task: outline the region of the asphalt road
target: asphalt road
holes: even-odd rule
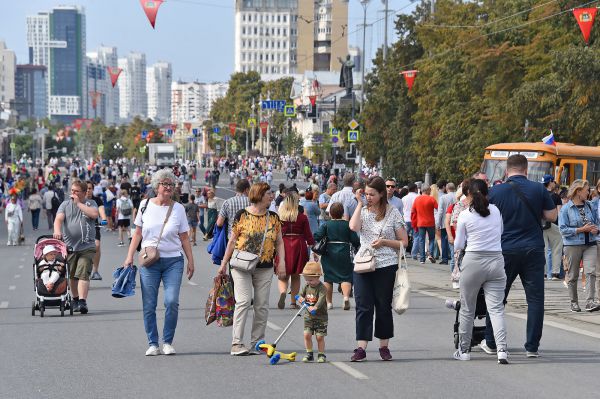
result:
[[[116,299],[111,297],[111,273],[124,260],[126,248],[118,248],[116,233],[103,232],[101,273],[105,280],[93,282],[88,301],[90,314],[60,317],[58,309],[48,309],[44,318],[31,316],[30,305],[34,298],[32,279],[32,244],[35,236],[26,220],[27,244],[20,247],[5,247],[6,231],[4,224],[0,230],[0,345],[2,356],[0,364],[0,398],[104,398],[117,397],[148,398],[225,397],[250,398],[268,397],[389,398],[454,398],[475,397],[497,398],[534,396],[547,398],[586,397],[593,395],[600,357],[599,340],[546,325],[539,359],[526,359],[522,346],[526,322],[520,318],[507,317],[510,366],[499,366],[494,357],[475,350],[469,363],[452,360],[453,347],[452,332],[454,312],[445,308],[442,301],[423,292],[413,293],[409,312],[395,318],[395,336],[390,345],[394,361],[380,362],[376,345],[369,346],[367,363],[349,363],[354,346],[354,312],[341,310],[341,294],[334,295],[334,308],[330,313],[329,334],[326,340],[328,364],[281,363],[271,367],[266,356],[230,357],[231,328],[220,328],[215,325],[204,326],[204,306],[216,268],[210,261],[204,242],[193,248],[197,272],[191,282],[185,281],[181,289],[179,323],[174,342],[177,356],[144,357],[147,346],[143,325],[140,287],[133,298]],[[271,309],[266,341],[273,341],[292,316],[292,311],[276,309],[277,288],[275,278],[271,290]],[[280,350],[303,352],[302,323],[299,319],[278,345]],[[164,315],[160,297],[158,315],[160,332]],[[227,194],[228,190],[218,190],[219,195]]]

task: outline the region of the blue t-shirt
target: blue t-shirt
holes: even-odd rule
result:
[[[552,210],[556,208],[549,193],[542,184],[531,181],[524,176],[518,175],[509,178],[506,183],[497,185],[491,188],[489,194],[489,202],[497,206],[502,215],[504,226],[502,237],[502,248],[503,252],[520,251],[531,249],[544,249],[544,240],[541,225],[543,210]],[[533,210],[537,212],[535,221],[532,213],[515,192],[508,181],[513,181],[527,200]]]

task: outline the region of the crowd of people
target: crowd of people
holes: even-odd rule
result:
[[[348,312],[355,297],[356,346],[350,360],[365,361],[367,345],[374,337],[379,339],[379,354],[382,360],[391,360],[390,340],[394,335],[392,308],[394,277],[403,257],[449,265],[448,273],[455,287],[461,291],[459,346],[453,357],[458,360],[470,360],[473,321],[478,291],[483,288],[488,313],[485,338],[479,345],[486,353],[495,354],[500,364],[508,363],[507,338],[504,307],[512,284],[518,276],[524,286],[527,305],[526,357],[538,357],[544,317],[544,278],[555,280],[565,277],[573,312],[580,312],[577,289],[581,263],[585,279],[586,312],[600,310],[600,249],[598,184],[592,194],[588,181],[575,180],[567,190],[561,190],[549,174],[541,183],[527,180],[527,159],[520,154],[508,157],[506,180],[491,184],[481,172],[456,184],[442,180],[430,185],[419,182],[401,186],[395,178],[380,178],[375,170],[363,171],[373,175],[333,172],[328,164],[316,165],[290,157],[215,160],[204,175],[205,185],[196,184],[201,178],[195,165],[183,164],[171,169],[147,171],[134,163],[49,165],[36,171],[26,168],[3,168],[1,179],[9,246],[19,243],[25,212],[31,212],[32,229],[38,230],[42,208],[55,238],[62,239],[74,250],[68,259],[75,310],[87,314],[89,281],[101,279],[99,271],[102,230],[119,232],[118,246],[128,247],[123,266],[139,265],[148,356],[175,353],[173,342],[178,319],[179,291],[184,271],[190,280],[195,270],[193,247],[197,245],[197,228],[205,241],[213,238],[215,229],[226,229],[226,249],[217,273],[232,276],[235,304],[230,355],[257,354],[256,344],[264,339],[269,313],[269,295],[274,274],[278,280],[278,309],[297,309],[306,302],[312,312],[305,316],[306,361],[313,361],[312,335],[317,337],[317,361],[326,362],[327,311],[334,308],[333,293],[336,283],[342,295],[340,307]],[[156,307],[161,281],[165,299],[165,320],[161,351],[156,319]],[[223,202],[216,197],[216,186],[224,173],[237,194]],[[355,271],[354,258],[372,256],[373,269],[365,273]],[[273,184],[275,170],[285,173],[288,181],[275,188]],[[250,341],[244,341],[244,329],[248,317],[253,317]],[[318,245],[326,248],[318,253],[311,249]],[[298,171],[303,181],[296,181]],[[237,266],[252,263],[252,267]]]

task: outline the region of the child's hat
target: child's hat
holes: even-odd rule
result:
[[[42,253],[44,256],[48,254],[48,253],[55,252],[59,252],[57,248],[53,245],[48,245],[44,247]]]
[[[304,276],[313,277],[317,277],[322,276],[322,274],[321,265],[317,262],[308,262],[304,267],[302,275]]]

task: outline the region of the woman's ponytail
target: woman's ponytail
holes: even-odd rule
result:
[[[483,217],[486,217],[490,215],[489,202],[487,198],[488,190],[487,184],[484,180],[476,179],[471,182],[469,189],[469,192],[472,199],[471,203],[470,208],[475,210],[477,213]]]

